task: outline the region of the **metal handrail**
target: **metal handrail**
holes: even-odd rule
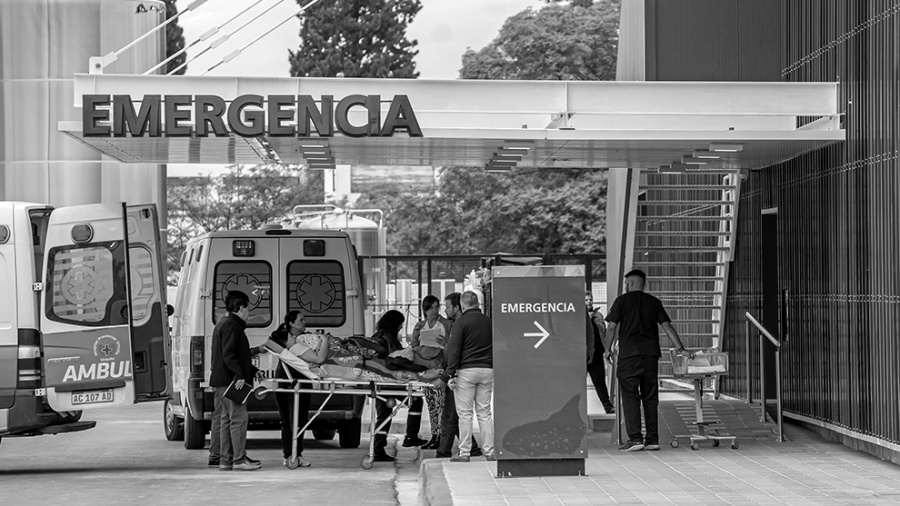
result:
[[[746,328],[747,362],[746,370],[747,376],[747,394],[748,402],[752,402],[752,381],[749,350],[750,346],[751,323],[758,329],[759,343],[760,383],[760,411],[761,421],[767,421],[766,403],[765,360],[763,335],[775,346],[776,388],[776,412],[778,432],[777,442],[784,442],[783,431],[782,379],[780,360],[781,343],[760,323],[748,312],[745,312]]]

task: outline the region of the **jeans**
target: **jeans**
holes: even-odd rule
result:
[[[459,417],[459,428],[460,434],[459,455],[466,457],[471,455],[471,440],[473,432],[473,409],[477,417],[482,438],[483,453],[487,456],[493,456],[494,438],[491,405],[494,373],[492,368],[470,368],[458,370],[457,374],[455,402]]]
[[[284,458],[289,458],[292,454],[293,432],[293,426],[292,424],[293,416],[294,393],[275,393],[276,404],[281,418],[281,438],[283,454]],[[298,430],[302,429],[304,425],[308,422],[311,397],[311,393],[299,393],[298,401],[299,407],[297,426]],[[297,455],[302,457],[303,449],[303,441],[304,433],[299,433],[297,440]],[[304,388],[303,383],[300,388]]]
[[[220,446],[220,421],[222,414],[223,405],[221,401],[222,395],[218,387],[216,390],[214,396],[214,409],[211,421],[211,423],[209,457],[213,460],[219,460],[221,455]]]
[[[452,451],[454,440],[459,434],[459,418],[455,402],[454,391],[448,387],[444,386],[444,401],[441,413],[441,428],[440,443],[436,453],[436,457],[443,458],[448,458],[452,456]],[[471,453],[479,453],[480,451],[477,443],[472,436]]]
[[[238,464],[243,463],[246,457],[246,443],[248,424],[249,419],[246,405],[237,403],[223,396],[227,387],[217,387],[217,396],[221,396],[222,414],[220,421],[220,464]]]
[[[629,441],[647,444],[659,444],[658,423],[658,407],[659,401],[658,378],[658,363],[659,357],[644,355],[623,358],[619,358],[617,372],[622,399],[622,408]],[[644,422],[646,430],[646,436],[642,435],[641,424],[641,408],[643,404]]]

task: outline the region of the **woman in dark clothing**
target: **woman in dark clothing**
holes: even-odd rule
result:
[[[282,324],[271,334],[270,339],[279,345],[289,350],[299,357],[307,362],[319,364],[325,361],[329,347],[330,335],[322,335],[322,340],[317,350],[313,350],[303,343],[298,343],[297,337],[305,332],[306,328],[305,318],[299,311],[293,310],[287,313]],[[293,427],[292,422],[294,393],[276,393],[275,398],[281,421],[281,435],[283,454],[283,465],[286,466],[292,453]],[[308,421],[311,393],[299,393],[298,429],[302,428]],[[302,457],[304,434],[300,433],[297,440],[297,449],[299,467],[309,467],[312,463]],[[276,379],[289,379],[285,366],[280,364],[276,369]],[[293,369],[290,375],[295,379],[310,379]]]
[[[384,351],[379,350],[378,357],[383,358],[395,351],[403,349],[398,336],[405,320],[403,314],[395,310],[388,310],[379,320],[376,325],[376,331],[370,340],[384,349]],[[387,420],[386,424],[374,436],[374,451],[373,460],[377,462],[393,462],[395,458],[387,454],[385,450],[387,443],[387,435],[390,431],[391,423],[389,418],[393,410],[382,400],[376,399],[375,404],[378,427]]]

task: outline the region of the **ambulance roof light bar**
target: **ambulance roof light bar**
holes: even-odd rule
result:
[[[104,68],[116,61],[119,55],[131,48],[177,19],[186,12],[192,11],[204,4],[208,0],[195,0],[185,9],[155,27],[117,51],[108,53],[107,55],[100,57],[93,57],[89,58],[89,74],[102,74]]]

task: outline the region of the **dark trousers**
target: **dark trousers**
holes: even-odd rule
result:
[[[609,413],[614,410],[614,405],[611,401],[609,391],[606,382],[605,362],[603,357],[604,351],[603,346],[597,346],[594,351],[594,355],[590,363],[587,364],[587,370],[592,382],[595,386],[595,390],[606,412]]]
[[[374,441],[374,453],[382,455],[386,453],[385,449],[387,444],[387,435],[390,431],[391,425],[391,415],[393,411],[383,400],[375,399],[376,421],[376,428],[382,424],[387,419],[387,423],[381,429],[376,431],[376,433],[373,437]]]
[[[659,401],[658,378],[658,363],[659,357],[643,355],[622,358],[618,360],[617,376],[622,398],[622,409],[629,441],[655,444],[659,444],[658,425],[658,407]],[[644,422],[646,430],[646,436],[642,435],[641,420],[641,406],[644,410]]]
[[[441,431],[439,447],[436,452],[436,456],[446,458],[451,457],[454,440],[459,436],[459,417],[456,408],[454,391],[448,387],[445,387],[445,399],[441,415]],[[471,450],[471,454],[480,454],[481,450],[473,436]]]
[[[410,439],[417,438],[420,430],[424,403],[423,397],[413,397],[409,405],[406,430],[405,436]]]
[[[284,458],[289,458],[292,454],[293,427],[292,423],[293,415],[293,407],[294,393],[275,393],[276,404],[281,418],[281,438],[283,454]],[[299,406],[298,421],[298,430],[302,428],[308,422],[311,396],[309,393],[300,393],[298,399]],[[297,456],[302,455],[303,449],[303,439],[304,435],[302,433],[298,435],[297,444]]]

